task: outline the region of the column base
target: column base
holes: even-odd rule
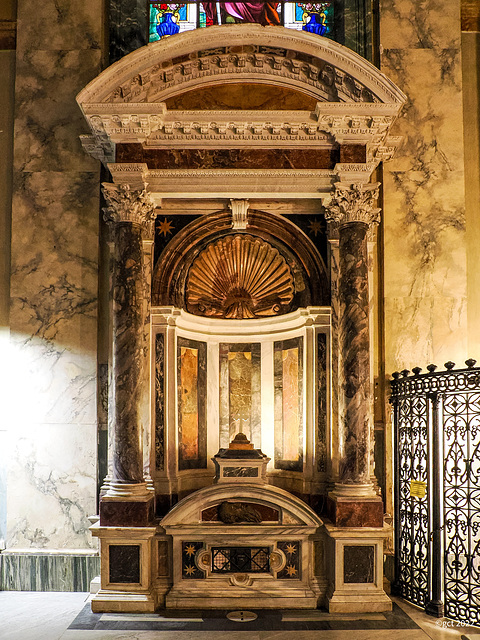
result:
[[[425,608],[425,612],[430,615],[439,618],[444,617],[444,603],[441,601],[430,600],[427,604]]]
[[[392,602],[386,594],[378,594],[374,595],[360,592],[355,594],[349,593],[341,594],[335,594],[328,598],[327,596],[327,608],[330,613],[367,613],[386,612],[392,610]]]
[[[328,524],[324,524],[327,536],[327,575],[329,584],[326,596],[326,603],[328,611],[334,613],[357,613],[390,611],[392,607],[392,602],[385,592],[383,586],[383,540],[391,534],[391,528],[387,525],[381,527],[341,528]]]

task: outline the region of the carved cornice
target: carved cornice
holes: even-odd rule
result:
[[[81,135],[80,140],[84,151],[96,159],[101,161],[104,165],[115,160],[115,146],[107,135]]]
[[[145,233],[146,237],[153,237],[156,204],[144,185],[144,189],[131,189],[130,185],[126,184],[122,184],[102,183],[102,190],[107,206],[103,208],[104,216],[105,221],[113,223],[130,222],[130,223],[140,225]]]
[[[318,169],[149,169],[145,163],[113,163],[107,165],[115,184],[128,184],[133,188],[140,188],[143,182],[147,182],[149,191],[156,202],[160,204],[161,198],[186,198],[190,197],[240,199],[252,197],[313,198],[323,198],[331,191],[337,176],[336,171]]]
[[[304,146],[330,148],[333,143],[331,135],[323,131],[316,121],[312,113],[305,111],[209,111],[167,111],[165,105],[127,105],[129,112],[123,112],[123,105],[113,104],[88,105],[84,112],[94,137],[84,136],[82,142],[87,152],[102,160],[111,161],[115,143],[141,142],[148,148],[185,148],[202,146],[249,147],[256,144],[263,148],[274,147],[280,143],[284,146]],[[146,106],[157,106],[157,113],[147,112]],[[137,107],[135,114],[130,112],[132,106]]]
[[[340,228],[345,225],[353,223],[360,222],[370,225],[379,223],[380,219],[380,209],[374,206],[377,201],[379,193],[379,183],[359,184],[340,183],[335,183],[335,190],[329,202],[325,204],[325,217],[328,222],[334,222],[338,224]]]
[[[319,128],[331,134],[338,143],[362,143],[376,146],[380,145],[387,135],[390,128],[397,116],[398,110],[394,105],[364,104],[360,105],[344,104],[334,106],[318,102],[316,110]]]
[[[366,144],[368,162],[379,162],[390,155],[390,145],[385,141],[388,131],[406,99],[398,88],[365,59],[332,41],[318,36],[279,27],[266,28],[253,24],[246,29],[241,25],[221,26],[195,30],[140,48],[105,70],[76,97],[88,121],[95,139],[84,140],[84,146],[95,156],[105,162],[113,160],[114,144],[121,142],[139,142],[150,148],[238,148],[247,147],[274,148],[280,146],[292,148],[330,147],[335,143]],[[315,112],[301,111],[167,111],[165,101],[186,91],[228,82],[275,84],[314,97],[318,102]]]

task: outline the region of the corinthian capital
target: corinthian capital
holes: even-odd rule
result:
[[[377,202],[379,191],[379,183],[357,184],[349,184],[339,182],[335,184],[335,191],[325,210],[325,217],[328,222],[336,222],[341,226],[345,224],[356,222],[362,222],[368,225],[378,224],[380,220],[380,209],[374,206]]]
[[[111,222],[129,222],[141,225],[149,235],[153,232],[156,205],[153,199],[146,189],[140,190],[131,189],[128,184],[122,184],[102,183],[103,194],[107,204],[103,209],[105,220]]]

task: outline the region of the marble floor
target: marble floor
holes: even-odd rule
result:
[[[329,615],[323,611],[305,612],[260,612],[257,621],[244,623],[225,620],[223,612],[210,612],[203,615],[196,612],[184,612],[137,615],[119,614],[91,614],[88,604],[89,594],[80,593],[0,592],[0,640],[224,640],[227,631],[229,640],[289,640],[293,637],[297,640],[441,640],[480,640],[480,628],[464,627],[454,621],[433,619],[407,603],[394,599],[396,605],[392,614]]]

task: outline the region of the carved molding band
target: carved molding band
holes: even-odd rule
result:
[[[338,223],[339,227],[348,224],[356,222],[361,222],[370,226],[372,224],[378,224],[380,220],[380,209],[374,206],[378,198],[379,190],[379,183],[357,184],[336,183],[334,193],[330,201],[325,210],[325,217],[328,222],[333,222]]]
[[[293,276],[285,260],[274,247],[260,239],[247,235],[226,236],[227,237],[209,245],[193,263],[188,276],[186,291],[187,310],[194,314],[219,318],[240,319],[271,316],[286,312],[294,294]]]
[[[120,222],[128,222],[141,225],[148,236],[153,236],[153,230],[156,204],[146,189],[146,184],[142,190],[131,189],[130,185],[126,184],[120,184],[102,183],[102,191],[107,204],[103,209],[104,215],[104,219],[109,222],[119,223]]]

